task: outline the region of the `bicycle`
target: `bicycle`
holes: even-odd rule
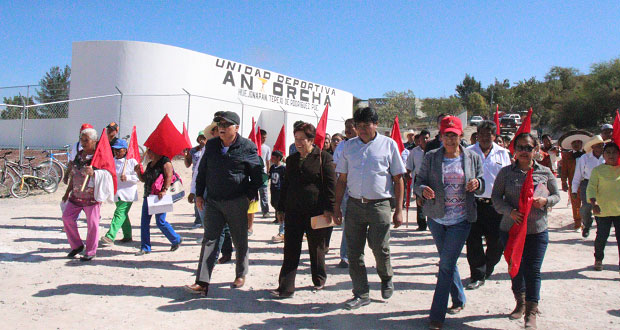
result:
[[[66,145],[62,148],[66,150],[65,152],[55,153],[51,150],[42,151],[42,153],[45,153],[48,159],[40,163],[39,166],[55,169],[58,174],[59,174],[59,178],[58,182],[61,182],[67,174],[68,166],[68,162],[72,160],[68,158],[70,158],[70,154],[68,151],[70,145]],[[67,160],[65,164],[55,156],[65,156]]]
[[[2,156],[0,158],[4,160],[4,164],[0,170],[0,197],[7,197],[11,195],[10,190],[13,184],[13,183],[17,181],[16,177],[20,176],[19,175],[14,168],[8,167],[7,164],[6,156],[12,153],[12,151],[8,151]]]
[[[30,162],[37,157],[23,157],[29,161],[28,165],[18,165],[20,164],[6,159],[6,156],[13,152],[7,152],[0,158],[4,160],[4,164],[2,169],[4,186],[9,187],[5,182],[7,173],[13,182],[10,186],[10,194],[16,198],[26,198],[30,193],[31,189],[39,188],[48,193],[54,193],[58,188],[58,180],[59,176],[57,172],[52,168],[41,166],[34,167]],[[24,170],[29,170],[31,174],[26,174]]]

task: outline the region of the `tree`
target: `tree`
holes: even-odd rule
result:
[[[14,96],[10,98],[4,97],[3,99],[3,103],[9,105],[17,105],[13,107],[8,105],[5,110],[0,113],[0,119],[6,120],[9,119],[20,119],[21,117],[22,106],[26,100],[25,105],[31,105],[35,103],[31,95],[28,99],[21,96]]]
[[[66,100],[69,98],[70,79],[71,69],[67,64],[62,71],[58,66],[53,66],[40,81],[36,99],[40,103],[45,103]],[[66,118],[68,115],[68,105],[64,103],[62,104],[37,107],[36,111],[38,116],[41,118]]]
[[[469,95],[469,99],[467,105],[468,115],[478,115],[485,116],[488,112],[488,106],[486,100],[479,92],[475,92]]]
[[[456,91],[463,105],[467,105],[469,101],[469,95],[475,92],[481,93],[481,84],[478,80],[477,82],[474,77],[467,74],[463,80],[462,83],[456,86]]]
[[[415,122],[416,114],[416,100],[414,92],[410,90],[401,92],[391,91],[384,93],[385,101],[383,105],[377,109],[379,116],[379,122],[381,126],[391,127],[393,123],[394,118],[398,115],[400,123],[403,127],[407,127]]]
[[[459,98],[455,96],[451,96],[447,98],[443,97],[439,98],[427,98],[422,100],[422,104],[421,111],[423,112],[433,121],[436,116],[442,113],[453,115],[457,115],[461,112],[462,108],[461,102]]]

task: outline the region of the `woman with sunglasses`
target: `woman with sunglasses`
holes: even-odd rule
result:
[[[500,227],[500,238],[503,244],[507,243],[510,229],[515,223],[520,224],[523,220],[523,214],[518,210],[521,190],[529,170],[533,168],[533,181],[536,191],[531,210],[527,220],[527,230],[519,272],[512,280],[512,289],[516,302],[516,306],[509,316],[510,319],[520,319],[525,313],[525,328],[530,329],[536,329],[536,318],[538,302],[540,298],[541,276],[540,271],[549,240],[548,231],[547,210],[559,202],[560,198],[555,177],[549,168],[541,165],[534,160],[539,147],[538,141],[531,133],[521,133],[515,139],[515,146],[514,163],[501,169],[496,178],[492,193],[492,202],[497,212],[503,215]]]

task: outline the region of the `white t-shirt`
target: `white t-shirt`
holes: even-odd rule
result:
[[[268,161],[270,161],[271,157],[271,153],[272,153],[271,149],[268,145],[264,144],[262,144],[261,147],[261,153],[262,153],[261,157],[265,165],[264,168],[263,167],[265,173],[268,173],[267,162]]]

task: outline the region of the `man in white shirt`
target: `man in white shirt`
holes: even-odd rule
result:
[[[364,260],[364,250],[367,239],[376,261],[377,272],[381,280],[381,292],[384,299],[390,298],[395,290],[392,281],[393,273],[390,260],[389,238],[391,209],[389,200],[395,197],[395,212],[392,218],[395,229],[402,224],[402,204],[404,187],[402,176],[406,171],[396,142],[392,139],[377,133],[378,115],[374,109],[367,107],[356,110],[354,119],[358,137],[350,140],[344,145],[341,158],[338,162],[336,170],[339,175],[336,187],[336,200],[334,210],[337,225],[342,222],[342,213],[340,209],[345,190],[349,191],[349,199],[347,203],[345,233],[349,263],[349,273],[352,280],[354,297],[345,303],[345,309],[355,309],[370,304],[368,281]]]
[[[418,145],[412,149],[406,163],[407,174],[405,176],[408,182],[412,185],[415,179],[415,175],[417,175],[421,168],[424,157],[426,145],[430,137],[430,132],[424,128],[417,137]],[[423,215],[422,208],[422,198],[416,198],[417,220],[418,227],[415,231],[425,231],[427,227],[426,217]]]
[[[265,130],[261,129],[260,131],[261,135],[261,157],[265,166],[264,167],[265,174],[269,174],[268,173],[270,166],[270,162],[272,151],[270,147],[265,144],[267,133]],[[267,193],[268,188],[266,184],[259,189],[260,204],[263,218],[267,217],[269,213],[269,205]]]
[[[604,142],[605,142],[600,135],[596,135],[587,142],[584,147],[585,154],[577,159],[574,175],[572,181],[571,192],[575,199],[577,197],[578,193],[581,198],[581,207],[579,211],[581,216],[583,226],[582,231],[582,237],[587,238],[593,222],[592,206],[588,201],[586,197],[586,191],[590,176],[593,168],[604,163],[604,158],[602,157]]]
[[[496,125],[493,121],[485,120],[477,126],[477,143],[467,148],[477,153],[482,160],[485,189],[483,195],[476,195],[477,213],[477,221],[473,223],[466,243],[467,251],[467,257],[470,268],[471,276],[470,282],[465,288],[469,290],[477,289],[484,284],[486,279],[493,273],[495,265],[500,261],[503,253],[503,247],[500,241],[500,223],[503,216],[496,212],[491,201],[491,195],[495,179],[501,168],[511,165],[511,159],[508,150],[494,143],[496,136]],[[486,251],[484,251],[482,241],[483,235],[486,240]]]

